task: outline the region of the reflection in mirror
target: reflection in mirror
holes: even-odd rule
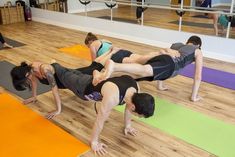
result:
[[[29,1],[37,1],[37,7],[49,10],[66,12],[79,15],[99,18],[109,20],[154,27],[168,29],[201,34],[224,37],[228,36],[229,37],[234,38],[235,34],[234,29],[229,30],[226,25],[220,22],[224,20],[225,24],[229,22],[229,16],[230,10],[234,5],[231,0],[218,0],[214,1],[210,0],[110,0],[109,2],[101,0],[33,0]],[[231,18],[231,28],[233,28],[235,24],[235,18]],[[224,25],[223,27],[220,25]],[[226,32],[228,29],[228,33]]]
[[[67,13],[68,11],[68,9],[67,0],[29,0],[30,6],[32,7],[39,8],[52,11],[64,12]]]

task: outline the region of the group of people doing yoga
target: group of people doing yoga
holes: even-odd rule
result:
[[[136,81],[143,80],[151,81],[155,80],[159,81],[158,85],[159,89],[164,90],[166,89],[162,82],[167,79],[176,76],[182,68],[195,61],[195,73],[194,82],[192,90],[191,100],[196,101],[200,100],[198,93],[201,80],[202,63],[203,59],[201,49],[201,39],[197,36],[191,36],[188,40],[186,44],[180,43],[172,44],[171,48],[161,49],[161,50],[143,55],[139,55],[126,50],[113,47],[111,42],[103,40],[99,40],[96,36],[89,32],[85,40],[85,44],[90,48],[92,57],[92,63],[86,67],[75,69],[70,69],[54,62],[50,64],[39,62],[34,62],[30,64],[23,62],[18,66],[14,67],[11,71],[12,80],[14,87],[18,90],[24,90],[28,88],[32,90],[32,97],[23,101],[25,104],[36,101],[37,92],[37,80],[44,84],[50,85],[56,103],[57,109],[46,116],[50,119],[61,113],[61,100],[59,94],[58,89],[69,89],[76,95],[83,100],[96,101],[102,101],[99,105],[96,120],[94,124],[90,142],[92,150],[99,155],[107,154],[106,145],[100,142],[98,138],[103,128],[104,123],[108,118],[111,111],[115,106],[119,105],[126,104],[124,113],[125,119],[124,126],[125,124],[124,133],[127,134],[136,135],[137,131],[131,126],[131,114],[135,114],[141,117],[148,118],[154,114],[155,104],[153,96],[147,93],[140,93],[139,87]],[[113,72],[121,72],[119,71],[127,73],[124,75],[112,77],[111,76]],[[135,79],[128,75],[129,74],[135,74]]]

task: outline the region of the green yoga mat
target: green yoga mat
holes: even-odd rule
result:
[[[197,112],[193,111],[182,106],[177,105],[167,101],[159,99],[156,99],[155,115],[150,118],[145,119],[140,117],[139,120],[145,123],[157,128],[189,143],[209,152],[220,157],[235,157],[235,125],[229,124]],[[124,106],[117,106],[116,110],[123,112],[124,110]]]

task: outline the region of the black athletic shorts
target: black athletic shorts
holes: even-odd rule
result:
[[[128,57],[133,53],[127,50],[119,50],[119,51],[112,55],[111,60],[112,60],[117,63],[122,63],[122,62],[125,57]]]
[[[235,16],[233,16],[231,20],[231,27],[235,27]]]
[[[135,80],[139,81],[146,80],[150,81],[157,80],[165,80],[171,77],[174,71],[175,65],[173,60],[171,56],[167,55],[159,55],[161,56],[157,56],[151,59],[145,63],[145,65],[149,64],[152,67],[153,71],[153,77],[149,77],[137,79]]]
[[[97,62],[93,61],[89,66],[81,68],[75,69],[77,70],[84,74],[91,75],[93,75],[93,71],[96,70],[101,71],[104,67],[102,64]]]

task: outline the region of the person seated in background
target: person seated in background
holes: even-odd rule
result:
[[[2,43],[3,47],[8,48],[13,48],[13,46],[8,44],[4,39],[1,33],[0,34],[0,42]]]

